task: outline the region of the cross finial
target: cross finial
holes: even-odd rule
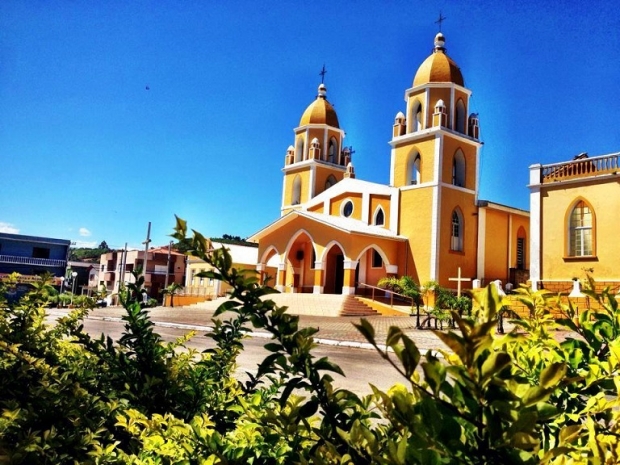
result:
[[[440,9],[440,12],[438,20],[435,21],[435,24],[439,24],[439,32],[441,32],[442,24],[446,17],[442,16],[442,13]]]
[[[326,68],[324,63],[321,72],[318,74],[321,75],[321,84],[324,84],[324,79],[325,75],[327,72]]]

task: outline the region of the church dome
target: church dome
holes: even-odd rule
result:
[[[324,84],[321,84],[318,89],[318,94],[316,100],[309,105],[302,115],[300,122],[300,126],[312,124],[325,124],[339,129],[339,124],[337,115],[332,105],[326,100],[326,88]]]
[[[445,38],[441,32],[436,35],[435,39],[433,52],[420,66],[415,75],[413,83],[414,87],[434,82],[454,83],[464,87],[464,80],[460,69],[453,60],[449,58],[445,52]]]

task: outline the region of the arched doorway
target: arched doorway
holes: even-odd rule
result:
[[[286,262],[287,262],[286,279],[286,286],[294,293],[313,293],[315,269],[315,253],[313,245],[313,240],[307,232],[301,230],[292,238],[287,247]]]
[[[337,244],[333,244],[326,252],[324,261],[325,265],[324,292],[326,294],[342,294],[344,283],[344,253],[341,247]]]

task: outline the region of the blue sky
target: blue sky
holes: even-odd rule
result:
[[[246,237],[279,217],[284,156],[303,111],[315,98],[320,69],[325,63],[328,98],[335,106],[347,143],[355,148],[353,161],[358,179],[389,183],[389,141],[395,113],[405,110],[404,91],[411,86],[416,69],[431,52],[439,10],[447,18],[443,25],[448,53],[462,69],[466,86],[472,90],[471,110],[481,115],[481,198],[528,210],[528,165],[564,161],[581,152],[597,155],[620,151],[620,17],[613,2],[502,0],[383,1],[254,2],[250,1],[51,1],[3,0],[0,4],[0,231],[69,239],[80,245],[97,245],[103,240],[113,247],[140,246],[151,221],[153,246],[167,244],[176,214],[187,220],[190,226],[213,238],[226,233]]]

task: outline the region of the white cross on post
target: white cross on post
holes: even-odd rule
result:
[[[449,278],[449,281],[456,281],[457,283],[457,297],[461,298],[461,283],[464,282],[469,282],[472,280],[469,278],[462,278],[461,275],[461,269],[462,268],[458,267],[458,277],[456,278]]]

